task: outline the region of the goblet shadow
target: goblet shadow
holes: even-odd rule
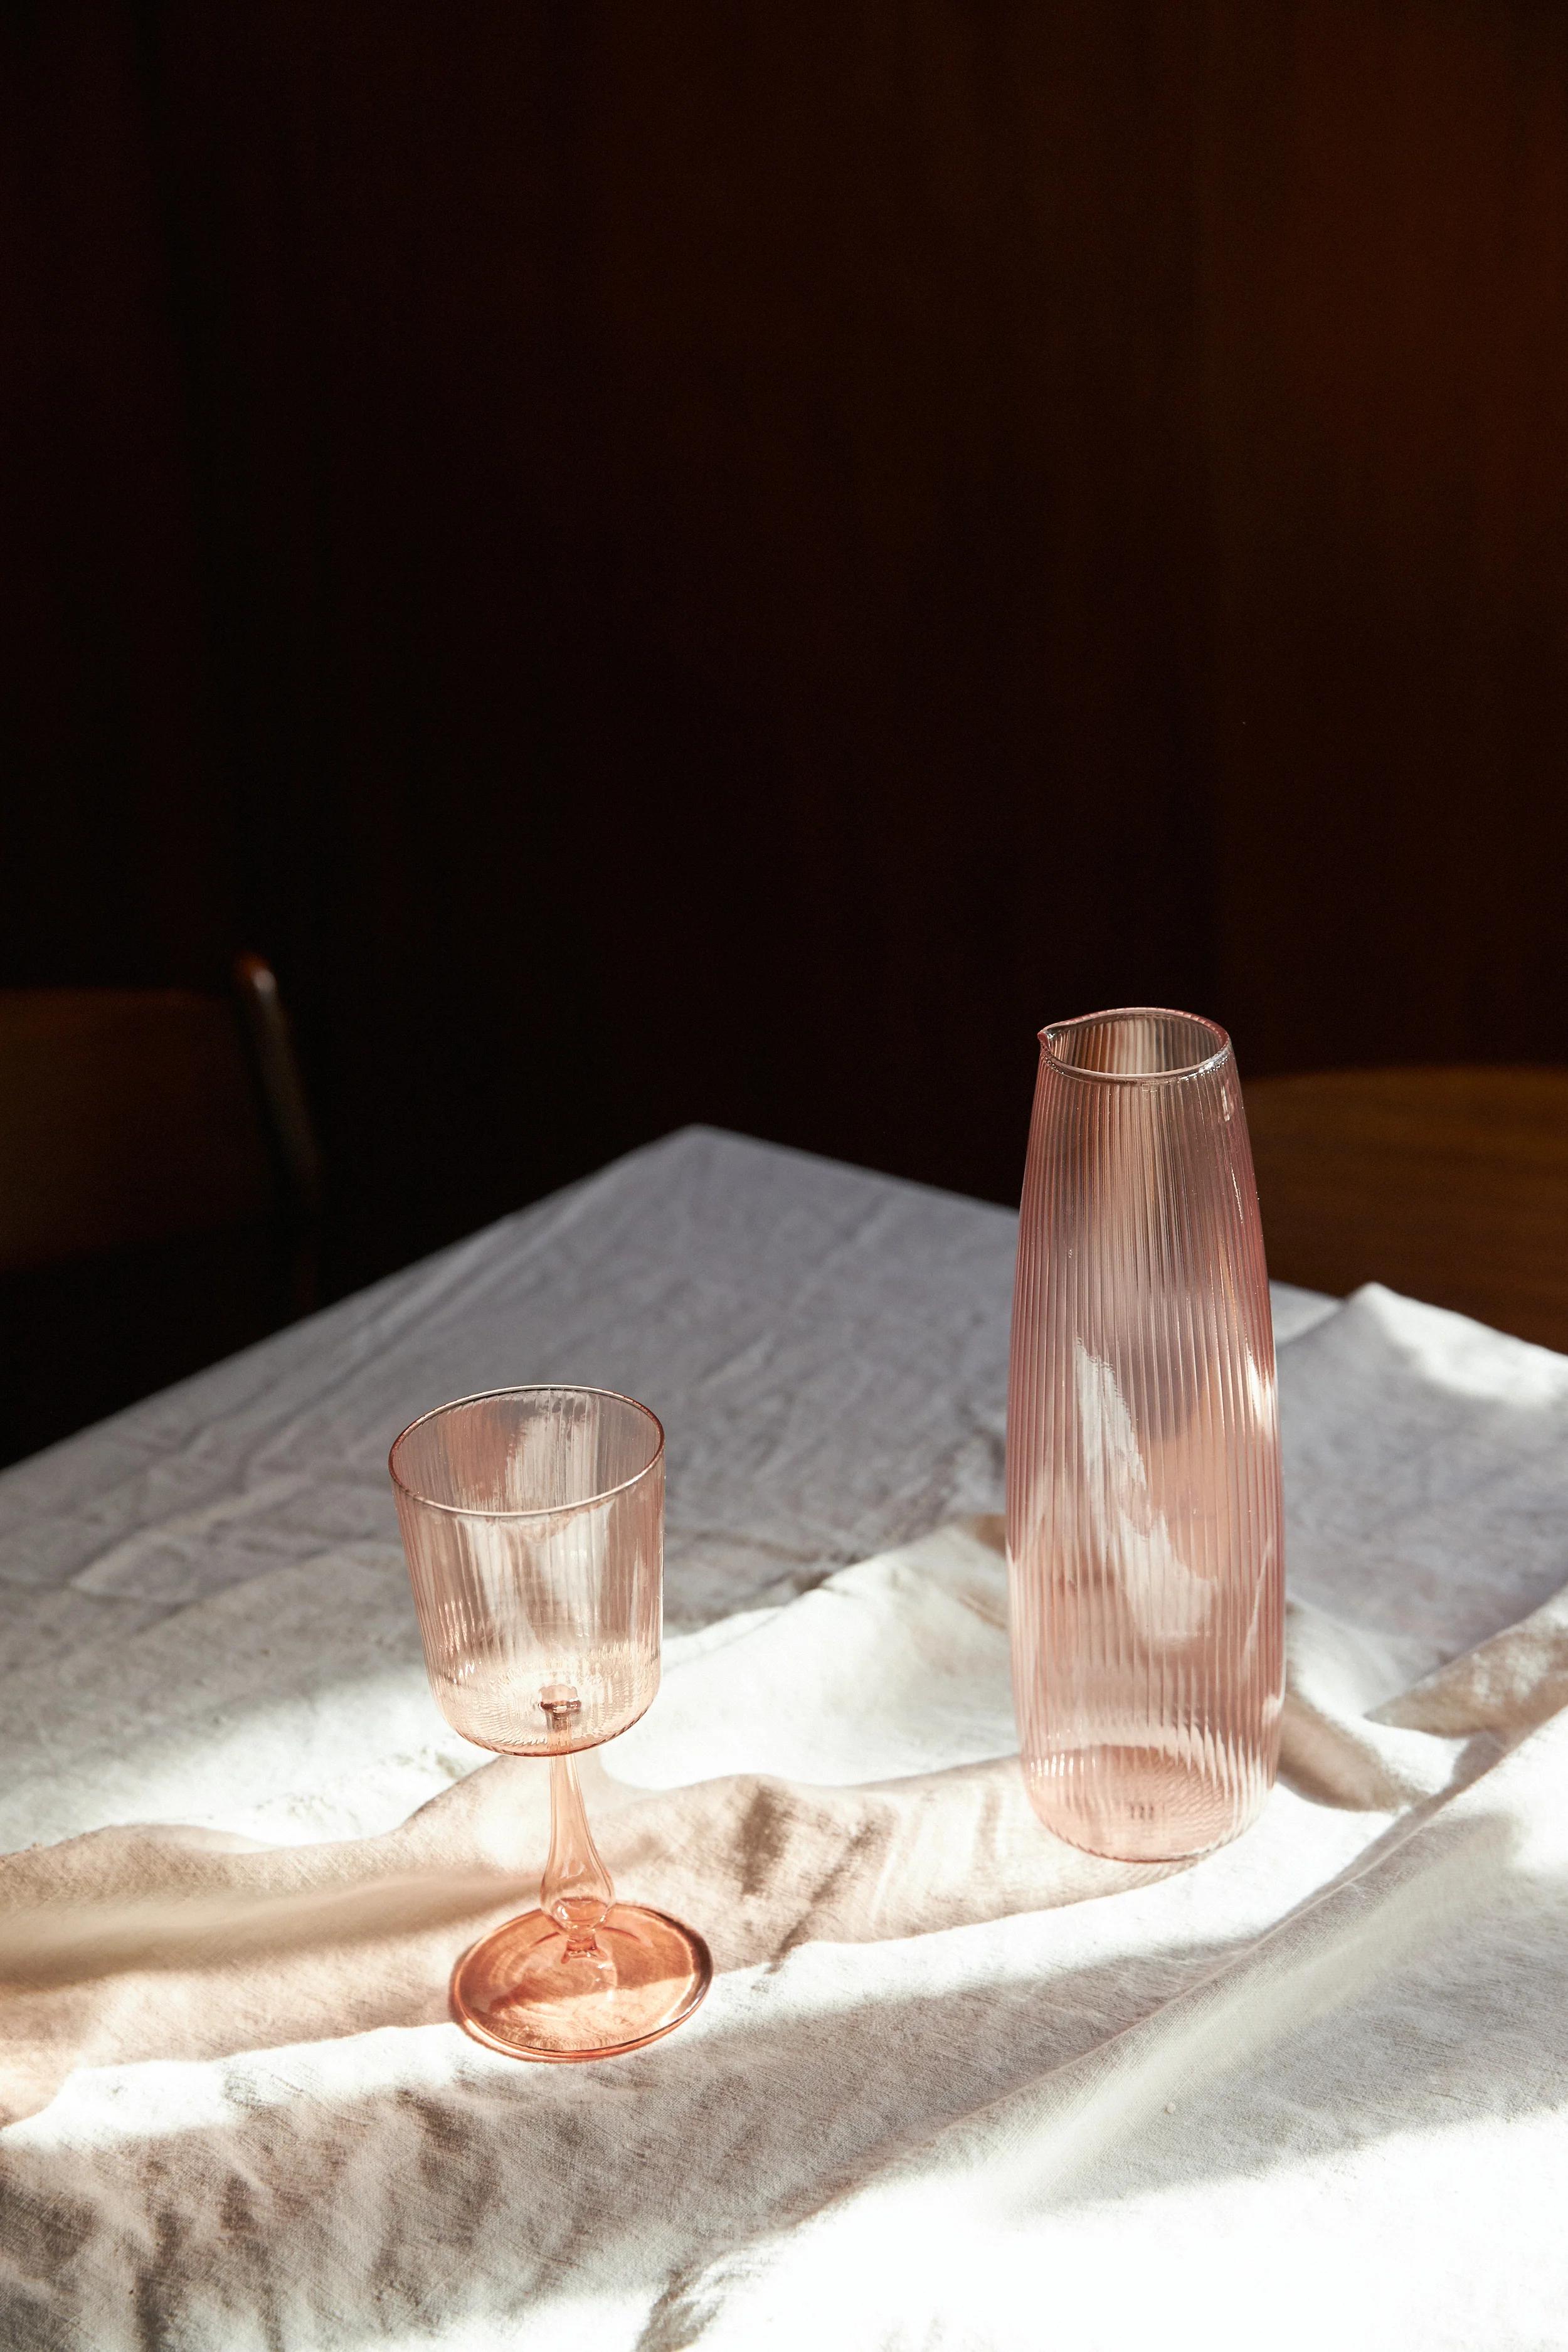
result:
[[[225,1834],[158,1825],[108,1830],[0,1861],[0,1979],[9,1986],[1,2099],[11,2119],[44,2105],[71,2068],[156,2058],[199,2059],[447,2019],[453,1963],[485,1930],[504,1927],[534,1895],[546,1825],[544,1775],[526,1760],[500,1757],[425,1805],[397,1831],[368,1841],[271,1849]],[[719,1970],[775,1959],[813,1937],[861,1942],[1074,1901],[1168,1874],[1161,1868],[1100,1862],[1044,1835],[1029,1809],[1015,1759],[865,1787],[827,1789],[744,1774],[647,1797],[615,1789],[595,1763],[604,1843],[626,1897],[703,1924]]]

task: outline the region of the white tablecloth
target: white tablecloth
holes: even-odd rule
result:
[[[998,1505],[1013,1221],[998,1211],[700,1131],[676,1138],[0,1479],[7,1668],[0,1681],[0,1849],[58,1840],[0,1867],[0,2014],[11,2125],[0,2136],[0,2340],[19,2346],[703,2345],[1545,2345],[1568,2342],[1568,1362],[1388,1295],[1279,1301],[1292,1613],[1286,1776],[1256,1832],[1190,1871],[1121,1871],[1057,1846],[1024,1806],[1010,1748]],[[441,2020],[441,1976],[471,1920],[528,1898],[542,1838],[542,1771],[479,1759],[446,1733],[425,1687],[385,1483],[384,1446],[405,1418],[449,1393],[538,1378],[597,1381],[646,1396],[670,1431],[668,1674],[655,1712],[590,1774],[607,1853],[626,1891],[684,1910],[710,1934],[722,1973],[699,2018],[654,2051],[595,2068],[531,2069],[482,2052]]]

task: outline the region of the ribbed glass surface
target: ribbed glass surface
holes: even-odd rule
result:
[[[446,1405],[405,1430],[391,1451],[394,1486],[432,1688],[449,1723],[475,1744],[521,1755],[566,1754],[611,1739],[638,1718],[657,1694],[659,1676],[664,1477],[662,1430],[647,1408],[606,1391],[541,1387],[494,1392]]]
[[[1283,1682],[1283,1559],[1274,1352],[1268,1286],[1248,1144],[1233,1055],[1224,1031],[1181,1013],[1139,1009],[1098,1014],[1045,1030],[1025,1181],[1012,1336],[1007,1454],[1014,1684],[1024,1767],[1035,1810],[1056,1834],[1100,1854],[1148,1860],[1192,1856],[1238,1834],[1259,1810],[1275,1774]]]

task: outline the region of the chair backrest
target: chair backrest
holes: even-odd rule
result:
[[[1342,1295],[1371,1279],[1559,1349],[1568,1349],[1568,1068],[1462,1066],[1341,1071],[1258,1080],[1244,1087],[1270,1272],[1277,1278]]]
[[[304,1229],[318,1206],[319,1169],[304,1099],[270,970],[259,958],[243,957],[236,970],[237,1000],[181,992],[83,989],[0,991],[0,1273],[15,1273],[83,1256],[232,1226],[277,1221]]]

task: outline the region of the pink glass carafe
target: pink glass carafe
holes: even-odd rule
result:
[[[1024,1769],[1034,1809],[1057,1835],[1097,1853],[1142,1862],[1193,1857],[1240,1833],[1260,1810],[1276,1771],[1283,1683],[1283,1571],[1279,1459],[1271,1315],[1250,1152],[1233,1053],[1224,1030],[1184,1013],[1141,1008],[1097,1013],[1045,1029],[1023,1193],[1009,1378],[1007,1486],[1014,1685]]]

